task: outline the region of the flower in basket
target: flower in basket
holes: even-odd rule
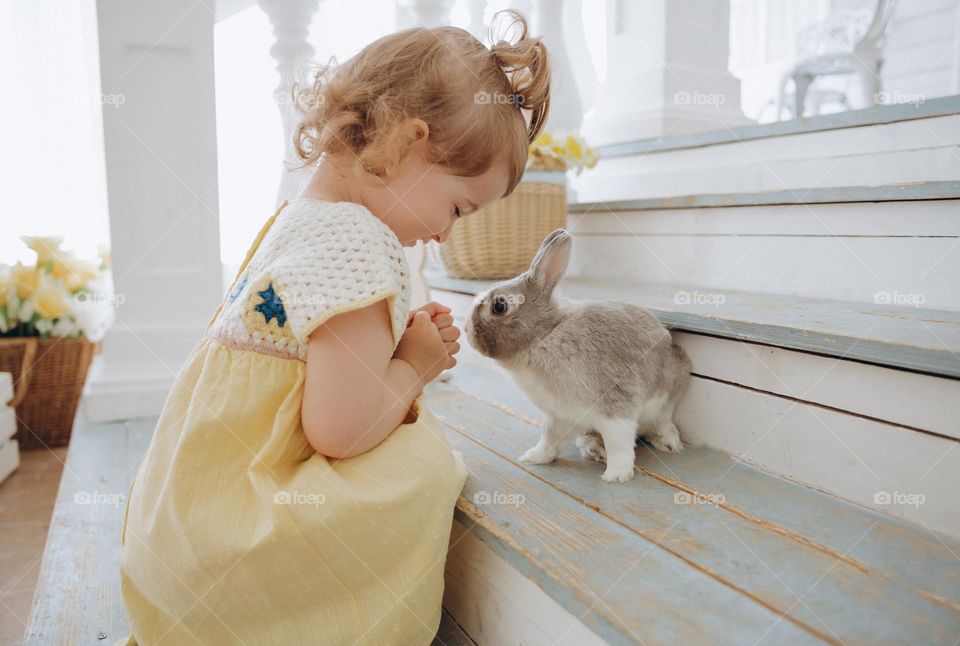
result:
[[[71,253],[60,248],[61,237],[22,236],[22,240],[37,254],[37,264],[25,266],[21,261],[12,266],[0,263],[0,336],[79,337],[86,337],[92,341],[99,341],[113,320],[112,299],[109,295],[109,256],[101,255],[100,265],[77,258]]]
[[[547,131],[543,131],[529,147],[527,169],[547,171],[565,171],[572,168],[576,169],[576,175],[580,174],[584,168],[593,168],[599,160],[599,155],[579,136],[575,134],[568,134],[564,137],[558,138]]]

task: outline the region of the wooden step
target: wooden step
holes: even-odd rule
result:
[[[573,201],[589,203],[615,200],[644,199],[667,200],[681,196],[720,196],[726,204],[742,195],[754,195],[751,201],[788,198],[793,203],[801,203],[807,193],[819,192],[819,200],[850,199],[849,192],[860,192],[864,201],[886,200],[890,188],[921,185],[920,194],[931,188],[929,200],[951,195],[950,186],[937,184],[956,182],[960,168],[960,117],[957,97],[945,97],[918,110],[905,106],[888,111],[889,105],[874,111],[859,111],[775,124],[750,125],[743,130],[720,129],[715,131],[621,143],[601,147],[598,165],[570,179]],[[877,117],[894,117],[889,121],[877,123],[861,118],[871,113]],[[778,192],[795,194],[776,198]],[[809,127],[816,120],[819,127]]]
[[[960,378],[960,312],[885,305],[874,305],[788,296],[659,284],[630,285],[566,277],[561,284],[562,292],[572,299],[624,301],[650,309],[668,328],[747,341],[953,378]],[[435,288],[472,295],[488,289],[496,281],[449,278],[435,269],[426,273],[428,284]]]
[[[769,123],[744,125],[686,134],[668,134],[659,137],[600,146],[597,151],[603,158],[622,157],[632,157],[660,151],[678,150],[733,143],[741,143],[755,140],[858,127],[871,127],[882,124],[952,115],[960,112],[960,96],[948,96],[929,99],[920,105],[886,105]]]
[[[689,448],[678,454],[658,453],[645,445],[637,448],[637,476],[628,483],[613,486],[599,479],[604,465],[584,460],[572,446],[550,465],[525,465],[516,458],[538,441],[541,415],[503,370],[465,345],[447,382],[428,386],[428,403],[471,471],[455,515],[470,537],[490,547],[492,572],[503,559],[576,620],[562,625],[531,615],[524,643],[554,643],[582,625],[606,643],[759,643],[954,643],[960,636],[960,541],[861,508],[797,484],[770,476],[709,448]],[[498,643],[489,625],[513,606],[538,605],[522,597],[531,593],[508,587],[496,591],[463,589],[458,572],[485,570],[474,556],[465,563],[454,544],[448,558],[449,611],[478,644]],[[457,606],[454,600],[485,598],[489,607],[479,602]],[[486,588],[510,577],[484,580]]]
[[[568,275],[603,281],[697,285],[702,290],[726,289],[875,304],[885,296],[890,302],[932,309],[960,310],[960,291],[955,287],[960,273],[960,200],[960,181],[952,187],[917,184],[844,190],[782,190],[766,195],[695,195],[664,199],[611,201],[571,205],[567,225],[575,240]]]

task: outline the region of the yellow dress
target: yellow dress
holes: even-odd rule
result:
[[[116,644],[399,644],[430,644],[440,622],[444,568],[455,503],[468,474],[461,456],[455,452],[420,394],[403,424],[374,449],[350,459],[328,459],[309,446],[300,421],[307,335],[331,315],[388,298],[395,347],[405,327],[409,300],[409,274],[402,246],[390,228],[359,204],[298,199],[282,204],[259,232],[233,284],[180,371],[164,405],[152,440],[129,490],[121,534],[121,590],[132,633]]]

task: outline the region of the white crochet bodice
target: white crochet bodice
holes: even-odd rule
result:
[[[394,350],[405,330],[410,297],[410,275],[403,247],[395,233],[364,206],[350,202],[333,202],[298,197],[282,208],[247,264],[227,293],[219,312],[206,333],[230,346],[305,361],[309,334],[332,315],[366,306],[386,297],[391,316]]]

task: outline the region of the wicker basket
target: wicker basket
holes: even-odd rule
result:
[[[562,173],[548,173],[559,176],[557,182],[521,181],[509,196],[494,202],[456,224],[448,239],[438,249],[446,273],[451,277],[473,279],[500,279],[513,277],[527,270],[543,239],[555,229],[565,227],[567,219],[566,188]]]
[[[69,443],[77,407],[81,396],[89,366],[100,345],[85,338],[62,338],[15,337],[0,339],[0,372],[11,372],[14,384],[14,397],[6,404],[16,409],[17,431],[15,437],[21,449],[64,446]]]

